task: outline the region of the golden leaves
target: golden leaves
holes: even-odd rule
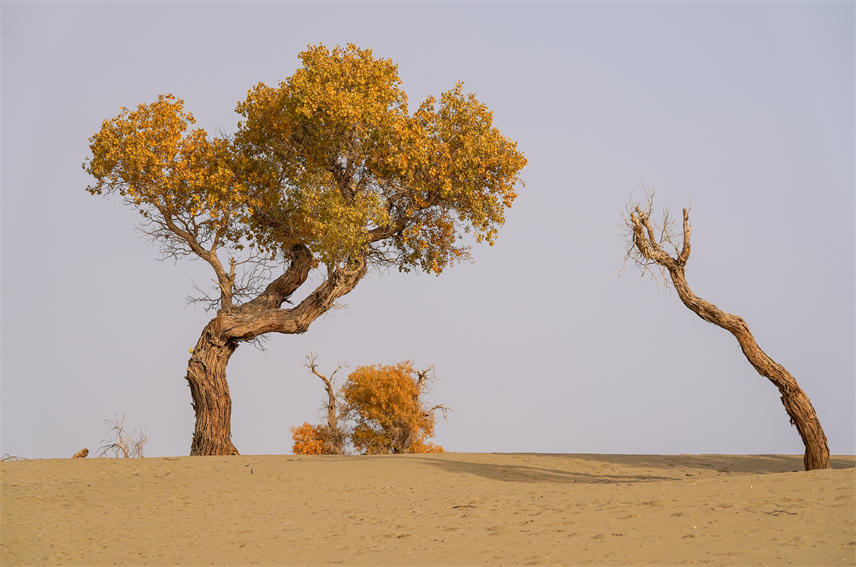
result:
[[[419,379],[409,361],[390,366],[363,366],[356,369],[341,387],[346,410],[356,422],[350,438],[356,450],[369,454],[392,453],[442,452],[442,448],[426,442],[434,433],[434,414],[427,408],[422,399],[425,382]]]
[[[368,454],[411,453],[442,453],[445,449],[428,441],[434,435],[434,410],[446,411],[444,405],[427,408],[422,398],[426,388],[429,371],[416,372],[408,361],[389,366],[365,366],[357,368],[340,388],[334,407],[343,408],[339,418],[348,422],[345,427],[304,424],[299,427],[290,428],[294,443],[292,449],[295,454],[326,454],[334,450],[341,453],[342,439],[347,439],[356,451]],[[329,442],[334,437],[338,439],[338,443]]]
[[[190,127],[196,122],[192,114],[184,111],[184,101],[168,94],[149,104],[141,104],[133,111],[123,108],[119,115],[102,123],[102,128],[90,138],[91,156],[83,166],[96,180],[87,190],[94,194],[116,192],[146,216],[153,215],[173,218],[194,219],[214,230],[224,229],[235,241],[239,238],[232,223],[250,197],[233,169],[231,144],[226,140],[218,138],[209,140],[204,130]]]
[[[396,64],[389,59],[375,58],[372,52],[350,44],[344,48],[310,44],[299,56],[303,65],[275,88],[259,83],[236,108],[241,117],[234,141],[208,137],[203,129],[191,128],[195,121],[180,99],[168,94],[104,122],[90,141],[92,156],[83,166],[97,181],[87,189],[94,194],[116,191],[145,215],[176,215],[223,233],[238,248],[244,238],[267,251],[289,250],[299,243],[311,249],[316,261],[330,265],[355,256],[367,256],[408,270],[414,267],[438,273],[468,253],[460,239],[468,231],[479,241],[494,242],[506,209],[518,196],[514,188],[527,161],[516,145],[492,126],[492,112],[459,84],[436,99],[429,97],[410,115]]]
[[[236,139],[251,159],[275,178],[288,178],[291,183],[284,187],[272,183],[265,199],[302,230],[304,241],[325,263],[373,250],[397,250],[395,261],[403,271],[415,266],[438,273],[454,261],[467,256],[467,248],[458,242],[463,232],[472,231],[477,241],[493,242],[504,219],[504,209],[511,206],[518,193],[513,190],[526,161],[515,145],[492,126],[492,112],[472,94],[464,94],[461,82],[437,100],[430,97],[411,115],[395,64],[386,59],[375,59],[370,51],[351,46],[329,50],[322,45],[310,46],[300,56],[303,66],[276,88],[258,85],[237,108],[244,117]],[[279,235],[267,232],[266,237],[273,243]]]
[[[324,427],[319,425],[314,426],[306,422],[298,427],[291,427],[290,432],[292,433],[293,443],[292,450],[294,454],[315,455],[324,454]]]

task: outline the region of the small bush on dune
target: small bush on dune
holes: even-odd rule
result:
[[[127,430],[125,423],[126,416],[123,415],[121,419],[117,417],[111,420],[103,420],[109,427],[108,431],[102,443],[99,456],[110,456],[116,458],[143,458],[144,448],[147,441],[147,436],[145,432],[136,430],[132,433]]]
[[[298,427],[291,427],[290,430],[292,434],[293,442],[292,451],[296,454],[310,455],[333,454],[342,454],[341,444],[336,442],[335,433],[331,432],[329,427],[321,425],[313,425],[306,422]]]
[[[445,410],[441,405],[428,409],[422,398],[430,377],[430,370],[415,371],[410,362],[403,362],[392,366],[365,366],[357,368],[348,378],[342,388],[342,394],[345,404],[345,412],[355,424],[351,438],[354,448],[367,454],[405,453],[428,452],[429,446],[427,440],[434,435],[434,410]]]
[[[416,371],[408,361],[389,366],[361,366],[350,374],[338,393],[334,392],[331,379],[318,372],[314,356],[310,356],[308,366],[324,383],[328,393],[328,426],[305,424],[291,430],[294,442],[292,449],[295,454],[343,454],[345,445],[350,445],[355,452],[367,454],[444,453],[444,448],[428,441],[434,434],[434,411],[441,410],[445,416],[446,406],[438,405],[428,408],[422,397],[433,378],[432,369]]]
[[[323,435],[320,431],[323,426],[310,424],[306,421],[300,427],[290,427],[293,439],[293,445],[292,449],[295,454],[303,454],[307,455],[322,454],[323,448]]]

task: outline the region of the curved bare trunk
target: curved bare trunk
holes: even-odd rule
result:
[[[341,366],[337,367],[328,377],[319,372],[317,365],[317,358],[313,353],[307,356],[306,367],[323,382],[327,395],[327,424],[325,434],[323,450],[323,454],[343,454],[347,435],[344,429],[340,427],[338,422],[339,412],[339,407],[333,382],[334,376],[341,368]]]
[[[224,338],[220,326],[220,317],[214,319],[206,325],[189,361],[186,378],[190,387],[196,418],[195,428],[191,448],[191,455],[231,455],[239,453],[231,440],[231,400],[226,375],[226,367],[231,356],[237,347],[237,343]]]
[[[758,345],[744,320],[740,317],[723,311],[712,304],[694,295],[687,283],[682,269],[670,271],[672,281],[683,303],[703,319],[717,325],[730,332],[737,340],[746,358],[759,374],[769,379],[779,390],[783,404],[792,424],[796,427],[805,446],[804,461],[805,470],[812,470],[829,468],[829,453],[828,442],[816,413],[808,397],[800,387],[794,377],[782,366],[769,357]]]
[[[650,220],[651,201],[644,212],[638,205],[631,211],[629,221],[632,232],[632,243],[641,257],[644,268],[653,263],[667,270],[682,303],[701,318],[730,332],[737,340],[746,358],[759,374],[769,379],[779,390],[783,404],[792,424],[796,426],[805,447],[804,464],[806,470],[830,468],[828,442],[816,413],[808,397],[791,374],[782,366],[770,358],[758,345],[744,320],[740,317],[724,311],[713,304],[695,295],[687,283],[685,276],[685,266],[691,252],[689,215],[687,209],[683,209],[683,243],[675,258],[661,249],[661,243],[666,242],[674,245],[672,235],[666,230],[669,224],[666,219],[659,241]]]

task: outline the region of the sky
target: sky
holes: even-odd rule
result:
[[[856,389],[854,353],[854,3],[807,2],[315,3],[13,3],[2,3],[2,295],[0,452],[30,458],[68,457],[84,446],[95,452],[107,430],[104,420],[125,415],[127,426],[147,432],[146,456],[188,455],[194,420],[185,374],[188,353],[211,314],[186,302],[187,295],[213,277],[201,262],[159,262],[159,249],[136,228],[138,216],[116,199],[93,197],[84,190],[90,180],[81,167],[100,122],[161,93],[174,93],[210,133],[235,131],[235,106],[258,81],[273,85],[293,73],[306,44],[356,45],[396,61],[411,107],[462,82],[494,111],[495,124],[528,157],[523,186],[494,247],[474,246],[472,259],[439,275],[372,273],[303,335],[272,335],[264,351],[243,344],[227,367],[233,402],[233,442],[244,455],[290,453],[290,426],[322,421],[323,386],[303,365],[306,354],[316,353],[321,371],[410,360],[418,367],[434,366],[437,380],[427,398],[452,409],[434,438],[449,451],[585,453],[803,453],[773,385],[752,370],[731,334],[692,315],[668,287],[626,266],[622,211],[653,187],[657,207],[690,208],[693,244],[686,275],[696,294],[745,319],[762,348],[792,373],[813,402],[835,455],[856,453]]]

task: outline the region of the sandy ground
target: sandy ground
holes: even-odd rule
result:
[[[833,470],[802,472],[800,456],[655,456],[506,454],[447,454],[439,455],[319,457],[271,456],[38,460],[0,463],[2,478],[0,557],[3,565],[506,565],[833,565],[856,565],[856,457],[833,457]]]

